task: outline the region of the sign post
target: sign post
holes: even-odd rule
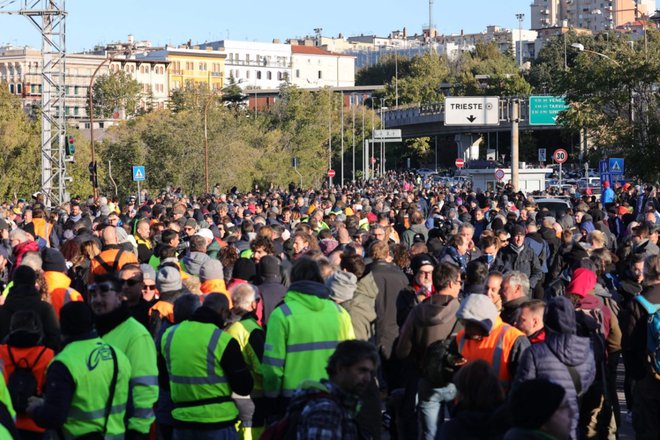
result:
[[[504,178],[505,174],[504,170],[498,168],[494,173],[495,178],[499,181],[501,182]]]
[[[300,188],[302,189],[303,178],[301,174],[298,170],[297,168],[299,163],[299,161],[297,157],[293,157],[292,160],[292,166],[293,166],[295,171],[298,175],[300,179]]]
[[[538,161],[541,163],[543,163],[547,161],[546,150],[545,148],[542,148],[538,149]]]
[[[143,166],[132,166],[132,173],[133,181],[137,182],[138,193],[137,197],[138,205],[141,204],[141,193],[140,182],[145,180],[146,176],[145,167]]]
[[[561,189],[562,181],[562,164],[566,162],[568,158],[568,154],[566,150],[561,148],[554,151],[553,156],[554,161],[559,164],[559,185]]]
[[[334,169],[330,169],[327,171],[327,175],[328,177],[330,182],[330,186],[334,185],[333,184],[333,178],[335,177],[336,173]]]

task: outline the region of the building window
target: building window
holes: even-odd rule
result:
[[[74,95],[78,95],[79,93],[79,86],[74,86]]]
[[[296,69],[296,78],[300,78],[300,70],[298,69]]]
[[[200,62],[199,65],[199,70],[202,71],[207,71],[207,63],[205,62]]]
[[[144,65],[141,65],[139,69],[140,73],[142,74],[146,73],[144,71]]]
[[[19,96],[22,92],[22,86],[19,82],[19,84],[16,84],[16,94],[19,94]]]
[[[322,72],[320,69],[318,72],[318,79],[322,79]]]
[[[256,79],[261,80],[262,78],[262,72],[260,71],[256,71]]]
[[[267,74],[267,80],[272,80],[272,72],[268,71]]]
[[[79,108],[80,107],[76,106],[74,108],[74,115],[77,116],[79,115]]]
[[[250,70],[246,71],[246,78],[249,79],[250,77],[250,71],[248,71]]]
[[[248,54],[246,54],[245,59],[246,63],[249,63],[250,61],[250,55]]]

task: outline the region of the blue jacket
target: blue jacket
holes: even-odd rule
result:
[[[573,418],[571,422],[571,438],[576,440],[579,416],[578,397],[575,386],[568,367],[573,367],[578,374],[580,381],[581,395],[585,393],[595,379],[596,369],[593,350],[589,338],[576,336],[576,320],[574,307],[567,298],[563,297],[552,298],[548,303],[546,315],[546,341],[534,344],[522,355],[514,382],[514,387],[521,382],[535,378],[544,378],[560,385],[565,388],[568,401],[573,412]]]

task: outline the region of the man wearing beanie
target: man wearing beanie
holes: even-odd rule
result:
[[[434,257],[426,253],[422,253],[414,256],[411,260],[410,267],[413,274],[412,280],[409,285],[400,292],[397,298],[396,304],[397,310],[397,325],[402,326],[411,310],[418,304],[430,297],[435,291],[432,279],[433,270],[437,263]]]
[[[279,258],[270,255],[266,255],[261,258],[258,265],[258,270],[260,283],[257,285],[261,295],[260,307],[262,311],[261,321],[264,326],[266,326],[270,315],[277,305],[281,303],[286,293],[287,289],[282,283],[282,278]]]
[[[498,254],[501,256],[504,267],[504,272],[509,271],[519,271],[523,273],[528,277],[530,288],[533,289],[541,279],[543,275],[539,258],[529,246],[525,244],[526,234],[525,228],[519,225],[515,225],[512,229],[511,234],[510,244],[502,249]]]
[[[503,440],[568,440],[570,436],[570,426],[571,410],[566,398],[566,393],[564,388],[545,379],[534,379],[522,383],[513,390],[509,403],[510,412],[512,415],[514,427],[507,432]]]
[[[230,308],[232,304],[224,279],[224,272],[222,264],[219,260],[214,259],[210,259],[200,266],[199,276],[201,284],[201,290],[204,295],[213,292],[221,293],[228,297]]]
[[[505,391],[509,390],[519,364],[521,356],[530,345],[528,338],[516,328],[502,321],[495,306],[488,296],[484,295],[472,294],[462,302],[456,315],[461,321],[464,327],[457,335],[455,341],[454,351],[459,353],[469,361],[480,359],[484,360],[493,368]]]
[[[124,419],[129,390],[129,379],[131,375],[131,366],[129,361],[121,350],[111,347],[96,334],[93,325],[93,315],[89,307],[84,302],[70,302],[62,307],[60,314],[61,327],[65,345],[64,349],[57,354],[48,368],[45,382],[46,386],[44,398],[32,397],[29,401],[27,412],[39,426],[48,429],[61,430],[67,438],[80,438],[86,435],[96,435],[100,438],[123,438],[125,431]],[[118,410],[111,412],[106,420],[105,409],[109,406]]]
[[[520,383],[535,378],[546,379],[562,386],[566,392],[566,398],[571,409],[572,414],[570,430],[572,439],[579,439],[578,424],[580,413],[579,398],[584,395],[594,381],[596,374],[596,367],[594,355],[589,338],[576,335],[577,328],[575,311],[570,301],[564,297],[558,297],[550,300],[546,308],[545,317],[546,339],[542,342],[532,345],[522,356],[514,382],[514,388]]]
[[[174,324],[173,305],[177,298],[181,296],[183,292],[183,287],[181,273],[176,266],[165,265],[160,268],[156,276],[156,287],[160,294],[159,299],[151,308],[149,314],[149,330],[154,339],[158,340],[163,331],[169,326]]]
[[[326,286],[331,289],[330,299],[331,299],[338,304],[342,305],[345,309],[350,310],[350,304],[353,298],[357,285],[357,278],[353,273],[342,271],[337,271],[330,276],[326,282]]]
[[[16,268],[13,277],[13,284],[9,291],[7,298],[4,304],[0,309],[0,341],[4,339],[9,333],[11,320],[14,313],[23,310],[33,310],[38,316],[43,325],[44,337],[44,345],[54,350],[58,350],[61,345],[60,330],[55,313],[52,306],[46,302],[41,300],[41,295],[36,286],[37,276],[34,270],[30,267],[23,265]]]
[[[117,277],[109,275],[96,277],[94,284],[90,286],[90,303],[96,319],[96,329],[105,342],[109,343],[123,352],[129,360],[131,365],[131,375],[130,406],[126,417],[128,421],[126,439],[147,439],[150,428],[155,419],[153,407],[158,397],[158,372],[155,346],[152,338],[147,329],[131,316],[122,291],[123,282]]]
[[[71,279],[67,275],[66,261],[60,251],[53,248],[44,248],[41,254],[42,258],[42,267],[51,303],[58,319],[61,307],[65,304],[71,301],[83,301],[82,295],[76,290],[70,287]]]

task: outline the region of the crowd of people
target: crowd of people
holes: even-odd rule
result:
[[[18,198],[0,205],[0,369],[0,439],[351,439],[616,439],[623,424],[630,419],[638,439],[660,439],[660,202],[652,185],[604,187],[602,195],[563,194],[570,207],[552,210],[506,185],[493,193],[463,184],[448,186],[394,171],[377,180],[341,187],[269,189],[241,193],[235,188],[195,197],[176,189],[121,202],[110,197],[74,199],[58,207],[48,206],[38,193],[29,201]],[[621,409],[617,392],[624,391],[627,410]]]

